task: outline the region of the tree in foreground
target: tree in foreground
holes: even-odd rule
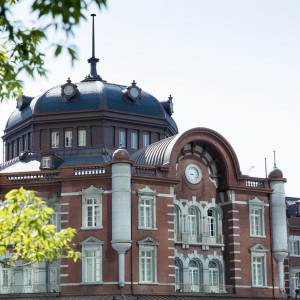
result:
[[[72,63],[77,58],[75,46],[69,45],[68,38],[74,34],[74,27],[87,18],[85,14],[91,4],[95,4],[99,8],[106,5],[106,0],[26,0],[26,4],[31,6],[31,17],[26,19],[26,24],[20,20],[15,20],[15,15],[13,10],[15,6],[24,1],[20,0],[0,0],[0,102],[7,99],[20,97],[23,85],[22,76],[30,76],[33,78],[38,75],[45,78],[47,70],[44,66],[45,51],[43,50],[49,47],[53,49],[54,56],[59,56],[63,51],[67,51],[71,58]],[[53,36],[57,32],[64,33],[66,38],[58,42],[49,41],[49,36]],[[48,46],[44,46],[48,40]],[[31,18],[32,24],[28,23]]]
[[[68,228],[59,232],[55,232],[55,226],[49,224],[50,217],[54,210],[46,206],[45,202],[36,197],[33,191],[29,191],[22,188],[10,191],[5,197],[6,199],[0,206],[0,256],[4,256],[9,249],[12,259],[8,264],[14,265],[14,261],[21,260],[31,263],[43,261],[51,261],[62,258],[71,258],[75,261],[81,257],[81,253],[73,250],[70,245],[72,239],[76,233],[76,229]],[[1,261],[3,264],[8,262]]]

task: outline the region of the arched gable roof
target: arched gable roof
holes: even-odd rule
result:
[[[241,174],[239,163],[235,152],[227,140],[221,135],[215,131],[207,128],[200,127],[189,130],[185,132],[160,141],[152,144],[132,154],[131,159],[135,164],[158,166],[169,166],[169,174],[176,176],[176,166],[179,156],[181,156],[185,145],[190,144],[196,145],[197,144],[201,145],[210,151],[218,159],[219,163],[222,167],[223,174],[226,178],[228,183],[235,183]]]

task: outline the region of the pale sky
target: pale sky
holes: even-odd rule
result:
[[[108,0],[108,7],[100,12],[94,7],[89,7],[88,21],[81,24],[70,41],[78,47],[79,58],[72,69],[69,57],[65,55],[55,60],[49,51],[45,60],[45,66],[49,71],[47,80],[38,78],[34,80],[24,77],[25,85],[24,94],[28,96],[36,96],[55,86],[65,83],[69,76],[73,82],[81,81],[90,72],[87,60],[91,55],[91,22],[90,13],[96,13],[95,23],[96,31],[96,57],[100,58],[98,65],[98,72],[107,82],[128,85],[135,79],[139,87],[161,100],[165,100],[172,93],[174,104],[174,117],[181,133],[193,127],[206,127],[217,131],[227,139],[237,154],[242,172],[246,175],[253,165],[250,176],[265,177],[264,159],[267,158],[268,172],[273,168],[273,151],[276,150],[276,163],[287,179],[286,196],[300,197],[298,182],[300,167],[299,151],[300,147],[299,121],[300,107],[300,0],[294,0],[150,0]],[[0,129],[4,129],[6,121],[15,106],[15,101],[1,104],[0,115]],[[32,16],[23,5],[14,12],[15,19],[20,18],[30,21]],[[49,37],[49,43],[58,42],[64,36],[54,35]]]

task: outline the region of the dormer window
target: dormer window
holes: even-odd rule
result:
[[[42,158],[42,168],[45,169],[50,169],[51,167],[51,158],[50,156],[46,156]]]
[[[54,168],[53,157],[53,153],[54,152],[45,150],[41,154],[41,160],[40,169],[43,170],[52,169]]]

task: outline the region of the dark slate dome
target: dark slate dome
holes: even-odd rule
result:
[[[23,110],[17,109],[15,110],[7,121],[6,128],[7,129],[28,118],[34,115],[40,115],[48,113],[61,113],[77,111],[98,110],[108,110],[136,114],[165,119],[174,130],[175,132],[179,132],[176,124],[172,117],[167,113],[160,102],[154,97],[147,92],[141,91],[141,96],[138,102],[132,102],[124,92],[128,88],[123,85],[113,84],[98,80],[99,81],[85,81],[76,83],[78,92],[75,101],[62,101],[61,86],[57,86],[50,89],[40,96],[37,97],[30,101]]]

